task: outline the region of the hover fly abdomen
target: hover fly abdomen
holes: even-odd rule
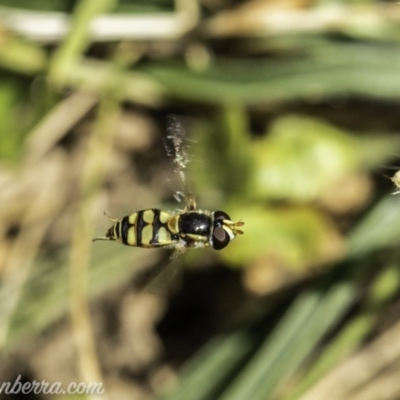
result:
[[[135,212],[118,220],[114,220],[114,225],[107,231],[105,239],[110,240],[114,240],[129,246],[149,248],[168,246],[172,245],[179,240],[178,235],[171,230],[168,223],[174,216],[167,212],[156,209],[148,209]]]

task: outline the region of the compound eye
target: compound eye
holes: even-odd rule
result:
[[[213,234],[213,248],[216,250],[220,250],[224,248],[228,245],[230,241],[230,237],[228,233],[225,230],[225,229],[217,225],[214,229]]]
[[[214,214],[214,220],[231,220],[231,219],[228,214],[222,211],[215,211]]]

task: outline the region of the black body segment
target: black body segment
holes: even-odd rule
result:
[[[154,209],[152,210],[154,214],[153,217],[153,229],[152,238],[150,244],[155,245],[155,246],[159,245],[158,236],[159,238],[159,231],[163,226],[163,225],[160,220],[160,210],[158,209]]]
[[[119,236],[122,243],[124,244],[128,244],[127,237],[128,239],[128,230],[130,227],[129,218],[130,217],[126,216],[119,221],[120,228],[119,230],[120,236]]]
[[[146,224],[146,223],[143,218],[143,213],[147,210],[143,210],[138,212],[137,211],[136,228],[136,242],[138,247],[142,246],[142,233],[143,229]]]
[[[210,234],[211,226],[211,219],[208,215],[201,213],[194,212],[185,213],[180,215],[179,222],[179,231],[184,234],[193,235],[207,236],[207,239]]]

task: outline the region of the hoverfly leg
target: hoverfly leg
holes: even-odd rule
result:
[[[103,212],[104,216],[105,216],[111,220],[113,223],[114,221],[114,223],[119,221],[119,219],[114,218],[110,216],[104,211]]]
[[[187,193],[185,196],[185,201],[186,205],[185,210],[187,211],[191,211],[196,210],[197,206],[195,198],[193,194],[191,193]]]
[[[108,237],[96,237],[92,239],[92,242],[100,240],[108,240],[106,241],[112,240]]]
[[[175,197],[176,201],[180,203],[183,197],[184,198],[185,198],[185,194],[179,191],[176,191],[174,194],[174,199]]]

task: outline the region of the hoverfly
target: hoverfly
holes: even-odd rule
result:
[[[227,213],[223,211],[198,210],[194,195],[188,191],[183,192],[179,191],[174,196],[179,202],[182,197],[185,201],[184,210],[166,211],[151,208],[137,211],[120,219],[110,218],[113,224],[107,231],[104,237],[97,237],[92,240],[100,240],[116,241],[125,245],[146,248],[170,248],[175,250],[177,255],[189,249],[194,248],[213,247],[216,251],[224,248],[238,235],[244,234],[239,228],[245,224],[241,221],[233,222]],[[175,116],[170,116],[167,139],[172,143],[172,147],[166,147],[167,155],[173,158],[175,166],[175,171],[178,175],[183,187],[186,188],[186,181],[185,170],[189,160],[186,150],[188,146],[185,143],[185,132],[182,125]]]

